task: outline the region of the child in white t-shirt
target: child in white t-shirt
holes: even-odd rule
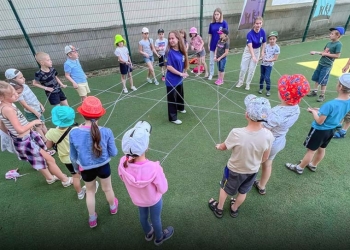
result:
[[[122,36],[118,33],[115,37],[115,46],[117,47],[114,53],[118,58],[118,60],[120,64],[121,80],[123,85],[123,91],[124,93],[128,93],[128,91],[126,87],[126,83],[127,77],[128,77],[130,84],[130,89],[134,91],[138,89],[133,85],[132,70],[132,65],[131,60],[129,54],[128,48],[126,47],[126,43]]]
[[[298,74],[293,75],[283,75],[278,82],[278,95],[281,102],[278,106],[273,107],[265,123],[263,123],[264,127],[270,130],[275,138],[271,150],[268,160],[262,163],[262,170],[261,179],[254,182],[254,185],[257,189],[260,195],[266,194],[266,185],[271,175],[272,169],[272,164],[275,157],[280,151],[284,149],[286,142],[286,135],[291,127],[292,127],[297,120],[300,114],[299,104],[302,98],[309,92],[310,88],[309,84],[305,76]]]
[[[168,40],[165,38],[164,37],[164,31],[163,29],[159,29],[158,32],[158,39],[156,39],[155,44],[155,48],[159,55],[160,55],[159,60],[159,67],[161,67],[162,73],[162,81],[165,81],[165,75],[166,69],[165,60],[166,62],[165,55],[166,49],[168,44]]]

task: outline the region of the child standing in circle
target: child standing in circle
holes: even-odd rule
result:
[[[42,124],[35,126],[35,131],[39,133],[43,140],[46,141],[45,135],[47,131],[47,128],[45,124],[45,119],[43,113],[45,110],[43,105],[39,101],[33,92],[27,84],[25,84],[25,79],[23,75],[19,70],[11,68],[5,71],[5,76],[10,82],[13,81],[23,86],[23,92],[19,96],[18,101],[24,109],[24,115],[29,122],[39,119],[42,121]],[[48,153],[52,154],[52,151]]]
[[[183,39],[183,40],[186,50],[187,53],[189,46],[189,44],[187,40],[187,35],[185,30],[181,29],[180,31],[179,29],[179,33]]]
[[[269,43],[266,45],[265,50],[264,57],[262,58],[261,69],[260,81],[260,85],[258,93],[262,95],[264,84],[264,80],[266,83],[266,96],[270,96],[270,92],[271,82],[270,78],[272,69],[273,66],[275,61],[277,60],[280,53],[280,49],[278,45],[276,43],[278,35],[278,32],[274,31],[273,31],[269,34],[268,39]]]
[[[220,38],[219,35],[218,30],[219,32],[222,28],[223,29],[229,30],[227,22],[223,19],[223,16],[222,11],[220,8],[216,8],[213,13],[212,20],[209,26],[208,37],[208,48],[210,52],[209,71],[209,75],[208,80],[212,80],[212,78],[214,74],[214,61],[215,63],[214,57],[216,46]]]
[[[168,36],[168,49],[166,81],[165,83],[167,91],[168,113],[168,117],[169,121],[173,123],[178,125],[183,124],[181,120],[177,119],[177,112],[186,113],[184,105],[184,97],[183,82],[184,78],[188,77],[187,71],[188,67],[188,59],[185,47],[181,39],[182,39],[178,31],[171,31]]]
[[[97,214],[95,211],[95,201],[96,183],[95,179],[99,176],[102,189],[104,192],[109,205],[111,214],[116,214],[118,209],[118,200],[115,196],[111,182],[111,171],[109,163],[112,157],[116,156],[117,150],[111,129],[98,126],[98,119],[102,117],[106,112],[102,105],[101,101],[97,98],[93,96],[88,96],[77,110],[84,118],[85,120],[84,124],[73,130],[69,133],[70,149],[70,158],[76,172],[80,171],[80,172],[86,186],[86,202],[89,214],[89,224],[91,229],[97,226]]]
[[[129,54],[128,48],[126,47],[126,43],[122,36],[118,33],[115,37],[115,46],[117,47],[114,53],[118,58],[121,76],[121,79],[123,87],[123,91],[124,93],[128,93],[128,91],[126,87],[126,81],[127,77],[129,78],[130,86],[131,90],[135,91],[138,89],[133,85],[132,70],[132,65],[131,60]]]
[[[81,176],[78,172],[75,171],[70,159],[69,152],[69,134],[72,129],[77,127],[72,127],[74,123],[75,115],[75,111],[71,107],[65,106],[56,106],[51,110],[52,119],[52,123],[58,127],[49,129],[46,135],[47,140],[46,145],[48,148],[52,148],[55,144],[58,152],[58,156],[60,160],[67,168],[72,175],[73,179],[73,185],[77,193],[78,199],[84,199],[86,191],[86,186],[82,187],[80,182]]]
[[[302,98],[309,92],[310,88],[309,84],[305,76],[298,74],[293,75],[283,75],[278,82],[278,96],[281,102],[280,104],[272,108],[267,118],[267,121],[263,123],[263,126],[271,131],[275,139],[273,142],[270,154],[267,160],[262,163],[262,170],[261,179],[254,182],[254,185],[257,189],[260,195],[266,194],[266,185],[271,175],[273,161],[277,154],[284,149],[286,142],[286,136],[289,130],[298,119],[300,112],[299,104]]]
[[[161,57],[160,56],[157,52],[153,44],[153,39],[149,37],[149,29],[145,27],[142,30],[142,39],[139,43],[139,50],[140,54],[142,54],[144,58],[144,62],[147,64],[148,70],[147,80],[149,83],[153,83],[150,77],[153,77],[155,86],[160,84],[156,78],[153,65],[154,60],[153,53],[155,53],[157,57]]]
[[[158,246],[171,237],[174,232],[174,228],[170,226],[163,230],[162,229],[161,215],[163,202],[162,200],[162,196],[168,189],[168,185],[167,180],[164,174],[163,169],[160,165],[159,161],[151,161],[146,158],[146,154],[149,144],[149,139],[151,131],[151,125],[145,121],[139,121],[135,126],[135,127],[127,131],[122,138],[122,149],[125,155],[120,160],[118,168],[118,172],[121,179],[125,185],[132,201],[139,208],[139,219],[147,241],[151,241],[155,233],[154,244]],[[152,225],[149,222],[149,216],[150,217]]]
[[[37,170],[45,177],[47,184],[52,184],[57,181],[60,180],[64,188],[72,185],[72,178],[63,174],[57,165],[54,158],[46,151],[46,146],[40,135],[32,130],[33,126],[38,125],[43,122],[39,119],[29,122],[26,119],[19,109],[13,104],[18,98],[18,94],[15,89],[8,83],[0,81],[0,119],[7,131],[6,132],[12,137],[15,150],[19,159],[29,162],[35,170]],[[23,86],[16,83],[15,82],[16,88],[20,92]]]
[[[218,74],[218,78],[216,82],[215,80],[215,84],[220,85],[224,83],[224,78],[226,61],[226,57],[229,51],[229,45],[228,30],[224,28],[218,31],[219,36],[220,34],[220,39],[217,44],[214,54],[214,59],[217,63],[219,73]]]
[[[198,60],[197,68],[198,70],[196,74],[196,76],[198,76],[202,73],[201,69],[201,65],[205,66],[204,67],[205,73],[205,77],[208,77],[208,72],[207,65],[205,59],[206,52],[204,46],[204,42],[202,38],[198,35],[197,30],[195,27],[192,27],[189,32],[189,34],[191,38],[190,45],[191,43],[191,50],[195,50]]]
[[[247,44],[242,55],[241,66],[239,77],[239,81],[236,87],[238,88],[242,86],[247,72],[248,70],[248,75],[246,81],[246,85],[245,89],[248,90],[250,89],[250,85],[254,75],[257,64],[260,58],[264,58],[265,47],[266,43],[266,36],[265,32],[262,28],[263,22],[263,18],[259,16],[255,18],[253,28],[248,32],[247,37]],[[260,54],[261,51],[261,56]]]
[[[165,59],[165,54],[168,42],[169,41],[165,38],[164,37],[164,31],[163,29],[159,29],[158,32],[158,39],[156,39],[155,44],[155,48],[159,55],[160,55],[159,60],[159,67],[161,68],[162,74],[162,81],[165,81],[165,74],[166,70]]]

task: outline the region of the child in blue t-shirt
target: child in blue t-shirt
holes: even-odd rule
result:
[[[71,82],[73,86],[77,91],[80,97],[81,97],[81,99],[82,103],[87,96],[87,94],[91,92],[90,91],[87,80],[87,77],[83,70],[78,58],[79,58],[78,49],[71,45],[69,45],[65,47],[65,54],[67,55],[67,59],[64,65],[65,77]]]
[[[181,113],[186,113],[186,110],[184,108],[183,79],[189,76],[186,71],[188,68],[188,59],[184,43],[180,42],[182,38],[178,31],[171,31],[168,36],[168,45],[167,49],[168,53],[167,58],[167,67],[166,80],[165,82],[167,91],[168,111],[168,117],[169,121],[173,123],[178,125],[183,122],[177,118],[177,110]]]
[[[311,171],[316,172],[317,166],[325,156],[325,149],[333,137],[334,133],[334,130],[343,118],[350,110],[350,99],[349,95],[350,91],[350,73],[347,73],[340,76],[337,86],[338,97],[335,99],[327,102],[318,109],[316,108],[308,108],[308,110],[313,116],[315,120],[313,121],[312,126],[306,139],[304,145],[307,149],[305,156],[299,164],[286,163],[287,168],[299,174],[302,174],[305,167],[309,168]]]
[[[256,17],[254,23],[253,29],[248,32],[247,37],[247,45],[244,50],[242,57],[241,64],[241,68],[239,76],[239,81],[236,87],[238,88],[242,86],[247,72],[248,70],[248,75],[246,81],[246,85],[245,89],[248,90],[250,89],[250,85],[254,75],[255,71],[259,58],[264,58],[266,40],[266,36],[265,32],[262,28],[263,22],[263,17]],[[259,54],[261,50],[261,55]]]
[[[216,8],[213,13],[212,20],[210,24],[209,23],[208,40],[208,48],[210,52],[209,71],[209,75],[208,80],[212,80],[212,78],[214,74],[214,69],[215,59],[214,61],[215,50],[218,42],[220,38],[220,36],[217,32],[223,29],[229,30],[227,22],[223,19],[223,16],[222,11],[220,8]]]

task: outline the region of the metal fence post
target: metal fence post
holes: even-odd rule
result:
[[[36,53],[33,45],[24,27],[16,10],[13,4],[12,0],[8,0],[10,6],[15,16],[18,23],[23,34],[34,57]],[[39,67],[41,66],[38,63]]]
[[[316,7],[317,1],[318,0],[314,0],[312,8],[310,12],[309,18],[307,24],[307,26],[306,26],[302,40],[302,42],[304,42],[306,38],[308,31],[311,21],[312,17]]]
[[[262,12],[261,16],[264,17],[265,10],[266,8],[267,0],[265,0]]]
[[[346,23],[344,27],[344,33],[346,33],[347,27],[350,21],[350,14],[349,16]]]
[[[203,24],[203,1],[205,0],[200,0],[200,23],[199,25],[200,35],[202,38]]]
[[[124,34],[125,32],[125,37],[127,45],[129,52],[130,59],[132,60],[132,53],[130,47],[128,35],[127,28],[125,20],[124,12],[122,2],[122,0],[119,0],[119,4],[122,18],[123,24]]]

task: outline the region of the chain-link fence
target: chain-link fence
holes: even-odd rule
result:
[[[208,28],[211,21],[214,9],[221,7],[225,19],[229,25],[231,45],[237,47],[245,45],[246,30],[237,30],[245,0],[103,0],[77,0],[73,1],[65,0],[48,1],[26,0],[8,0],[0,2],[0,74],[10,67],[15,67],[25,71],[28,69],[32,73],[37,66],[33,56],[34,52],[45,51],[50,55],[55,67],[60,71],[66,58],[64,47],[69,44],[79,48],[80,59],[85,71],[113,67],[118,65],[114,52],[114,36],[119,33],[126,38],[133,61],[139,62],[141,58],[138,52],[138,42],[141,38],[141,27],[148,27],[150,31],[150,37],[156,40],[158,28],[164,29],[166,34],[170,31],[176,29],[183,29],[187,31],[194,26],[200,31],[205,41],[207,41]],[[272,0],[267,0],[264,16],[265,20],[264,27],[268,30],[278,30],[282,39],[301,38],[303,33],[312,7],[312,3],[293,5],[272,6]],[[350,12],[350,3],[346,0],[337,0],[331,18],[325,22],[321,21],[311,24],[309,34],[324,33],[327,27],[334,24],[345,25]],[[320,27],[324,28],[320,32]]]

